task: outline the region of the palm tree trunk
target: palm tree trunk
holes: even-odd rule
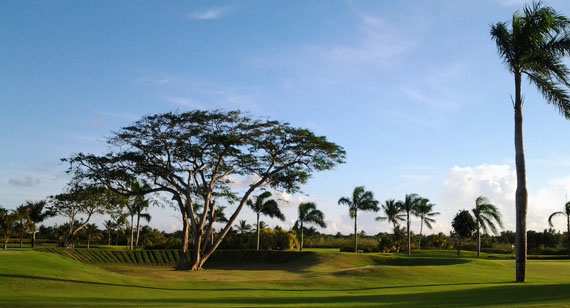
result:
[[[300,225],[301,231],[301,236],[300,251],[302,251],[303,247],[303,235],[304,237],[303,230],[303,223],[302,220]]]
[[[7,248],[7,242],[8,244],[9,237],[7,233],[7,231],[4,236],[3,246],[3,250],[6,250]]]
[[[521,73],[515,72],[515,88],[516,92],[515,105],[515,134],[514,138],[515,144],[515,161],[517,177],[517,186],[515,198],[516,214],[516,282],[526,282],[527,237],[526,230],[526,221],[528,202],[528,194],[526,186],[526,172],[524,152],[523,133],[522,101],[521,90]]]
[[[137,228],[136,235],[135,248],[138,248],[138,245],[140,233],[140,212],[138,216],[137,214]]]
[[[87,240],[87,249],[90,249],[90,235],[88,235]]]
[[[356,253],[358,252],[357,247],[357,210],[355,210],[354,215],[355,213],[354,221],[355,219],[354,230],[354,252]]]
[[[480,230],[479,219],[477,216],[476,220],[477,226],[476,234],[477,240],[477,258],[481,257],[480,256],[481,242]]]
[[[130,244],[130,249],[131,251],[134,250],[134,215],[131,215],[131,227]]]
[[[24,233],[22,229],[20,232],[20,248],[23,248],[23,241]]]
[[[410,217],[408,212],[407,217],[407,233],[408,241],[407,254],[410,255],[411,255],[411,241],[410,224]]]
[[[109,227],[108,232],[108,244],[110,247],[111,243],[111,230]]]
[[[260,216],[258,211],[257,216],[257,241],[256,250],[258,250],[259,252],[260,246]]]
[[[567,215],[567,229],[568,245],[568,253],[570,257],[570,215]]]
[[[423,229],[423,224],[424,220],[422,217],[421,222],[421,224],[419,236],[418,250],[422,249],[421,248],[422,233]]]
[[[32,231],[32,242],[31,247],[34,248],[35,248],[36,234],[35,230],[33,233]]]

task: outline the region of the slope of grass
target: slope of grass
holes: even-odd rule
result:
[[[113,263],[99,267],[74,260],[58,254],[33,251],[0,251],[0,307],[72,307],[83,306],[150,307],[162,306],[181,307],[355,307],[414,307],[511,307],[515,306],[536,307],[570,307],[570,260],[528,261],[528,283],[514,284],[514,262],[510,260],[499,260],[456,258],[451,255],[420,255],[411,257],[388,254],[358,254],[327,252],[290,253],[279,260],[273,258],[273,265],[264,267],[259,259],[264,257],[247,256],[250,265],[212,265],[210,269],[199,272],[173,271],[171,267]],[[276,268],[281,261],[284,268]],[[237,259],[246,257],[233,255]],[[252,269],[251,264],[258,264]]]

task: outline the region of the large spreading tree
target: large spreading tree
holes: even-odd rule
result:
[[[120,194],[126,195],[156,193],[168,195],[178,207],[183,223],[182,241],[178,269],[186,268],[185,262],[189,244],[188,233],[192,234],[193,243],[190,268],[198,271],[216,249],[229,231],[253,192],[264,187],[291,193],[299,191],[301,185],[307,181],[313,172],[331,169],[345,160],[345,153],[343,148],[308,130],[294,127],[288,124],[263,118],[253,119],[239,111],[196,111],[182,113],[169,113],[147,116],[134,123],[115,132],[107,141],[110,151],[103,155],[78,153],[71,156],[68,160],[71,164],[70,170],[76,180],[101,184]],[[216,198],[225,198],[237,206],[214,242],[208,241],[214,227],[213,221],[209,218],[216,209]],[[147,189],[137,192],[130,191],[128,183],[135,180],[144,181],[150,185]],[[245,188],[232,184],[233,179],[250,179]]]
[[[516,282],[524,282],[526,278],[525,273],[526,266],[527,246],[526,220],[528,203],[528,194],[526,186],[526,173],[523,140],[523,97],[521,89],[522,75],[526,76],[530,83],[534,84],[542,94],[548,103],[553,104],[561,114],[570,120],[570,97],[567,90],[570,85],[568,77],[570,72],[563,58],[570,53],[570,38],[569,29],[570,21],[550,7],[545,7],[536,1],[531,5],[525,6],[522,12],[518,11],[513,14],[510,30],[507,23],[500,22],[492,26],[490,33],[497,46],[499,54],[514,77],[515,85],[515,96],[513,101],[515,129],[514,135],[515,151],[515,161],[517,177],[517,186],[515,198],[516,216]]]

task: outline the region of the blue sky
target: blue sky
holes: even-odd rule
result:
[[[514,82],[499,58],[489,35],[490,24],[509,20],[515,10],[522,8],[524,1],[493,0],[485,1],[205,1],[156,2],[0,1],[0,164],[0,204],[11,209],[26,200],[36,200],[61,191],[67,181],[59,159],[76,152],[104,153],[103,139],[117,129],[145,115],[176,110],[223,108],[244,110],[255,116],[266,116],[311,129],[346,148],[348,162],[333,171],[317,174],[304,188],[305,195],[281,196],[287,220],[282,226],[292,226],[299,201],[314,201],[325,211],[329,225],[325,232],[351,232],[351,222],[346,209],[335,204],[339,197],[349,195],[356,185],[365,185],[379,200],[404,198],[404,194],[414,192],[431,199],[442,213],[433,231],[448,231],[452,216],[461,208],[472,208],[476,195],[485,194],[503,210],[507,227],[514,230],[514,179],[513,112],[510,100]],[[525,105],[524,118],[529,190],[529,228],[539,230],[547,228],[546,219],[552,211],[561,209],[570,188],[570,162],[569,123],[538,95],[533,87],[524,82]],[[173,232],[180,225],[175,210],[154,208],[151,226]],[[388,226],[374,221],[375,213],[363,214],[360,226],[369,234],[390,230]],[[570,15],[570,3],[562,1],[545,1],[561,13]],[[247,209],[239,217],[253,222],[253,214]],[[564,227],[563,221],[556,222],[559,229]],[[267,220],[272,227],[278,222]]]

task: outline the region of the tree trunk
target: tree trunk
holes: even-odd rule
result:
[[[130,249],[131,251],[134,250],[134,215],[131,215],[131,226],[130,243]]]
[[[526,186],[526,173],[524,152],[523,133],[522,100],[521,91],[521,73],[515,72],[515,88],[516,92],[515,105],[514,107],[515,111],[515,161],[517,177],[517,186],[515,198],[516,210],[516,282],[526,282],[526,277],[527,242],[526,225],[526,221],[528,202],[528,194]]]
[[[481,242],[480,230],[479,219],[478,216],[476,220],[477,226],[476,234],[477,240],[477,258],[481,257],[480,256]]]
[[[457,251],[457,256],[460,256],[461,240],[458,240]]]
[[[34,248],[35,248],[36,237],[36,233],[35,230],[32,234],[32,242],[31,247]]]
[[[203,231],[199,230],[198,234],[194,236],[194,245],[192,253],[192,266],[191,270],[194,271],[201,270],[204,262],[202,260],[202,253],[201,248],[202,250]]]
[[[356,253],[358,252],[357,245],[357,210],[355,210],[354,215],[355,213],[354,221],[355,219],[354,230],[354,252]]]
[[[3,244],[3,249],[6,250],[7,248],[7,244],[9,239],[9,235],[6,233],[5,232]]]
[[[407,217],[407,234],[408,240],[407,254],[410,255],[411,255],[411,241],[410,224],[410,217],[408,212]]]
[[[570,257],[570,215],[567,215],[567,234],[568,240],[567,238],[568,242],[568,253]]]
[[[87,249],[90,249],[90,235],[88,235],[87,240]]]
[[[117,229],[117,234],[116,239],[115,246],[118,246],[119,237],[120,229]]]
[[[137,228],[136,235],[135,248],[138,248],[138,244],[140,235],[140,215],[138,215],[137,218]]]
[[[188,247],[188,243],[189,225],[188,217],[186,213],[184,213],[183,218],[183,229],[181,243],[182,241],[181,246],[179,253],[179,259],[178,263],[176,267],[176,270],[183,270],[185,266]],[[192,252],[196,254],[196,251]]]
[[[418,250],[422,249],[421,248],[421,242],[422,238],[423,226],[424,218],[421,219],[421,224],[419,236]]]
[[[260,251],[260,216],[258,211],[257,216],[257,241],[256,250]]]
[[[302,220],[300,225],[301,231],[301,236],[300,251],[302,251],[303,247],[303,236],[304,238],[303,229],[303,223]]]
[[[20,248],[23,248],[23,241],[24,233],[22,230],[20,233]]]
[[[108,244],[110,247],[111,243],[111,229],[108,229]]]

